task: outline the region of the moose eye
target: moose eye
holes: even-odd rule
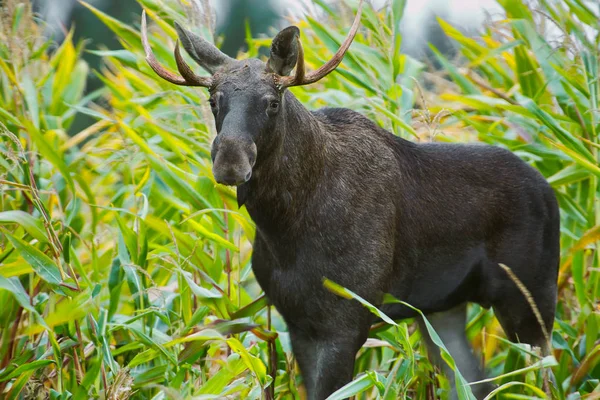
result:
[[[213,108],[213,110],[217,108],[217,104],[216,99],[211,97],[209,100],[209,103],[212,110]]]
[[[277,111],[279,108],[280,102],[277,100],[271,100],[269,103],[269,110],[272,111]]]

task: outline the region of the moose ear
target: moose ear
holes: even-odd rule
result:
[[[232,61],[233,59],[224,54],[216,47],[201,37],[185,29],[175,21],[175,28],[182,45],[190,56],[202,67],[212,74],[213,74],[223,65]]]
[[[267,64],[269,71],[273,72],[281,76],[286,76],[292,71],[297,61],[299,49],[298,39],[300,35],[299,29],[295,26],[290,26],[279,32],[273,40],[271,47],[270,57]]]

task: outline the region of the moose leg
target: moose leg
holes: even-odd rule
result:
[[[316,337],[307,336],[299,331],[290,329],[290,334],[293,350],[301,370],[304,380],[308,397],[308,400],[322,400],[352,380],[356,354],[366,339],[368,328],[364,334],[357,332],[334,332]]]
[[[540,347],[543,355],[548,355],[550,352],[549,344],[545,336],[551,334],[556,304],[555,285],[548,285],[548,289],[534,294],[534,300],[542,321],[539,321],[534,312],[522,293],[515,289],[506,291],[506,300],[497,302],[493,304],[494,312],[503,329],[510,340],[516,343],[525,343],[536,347]]]
[[[426,315],[426,317],[452,356],[459,370],[467,382],[473,382],[484,379],[484,374],[479,361],[474,355],[465,333],[466,317],[466,303],[447,311]],[[426,341],[427,348],[430,358],[434,364],[441,368],[450,381],[452,388],[451,399],[457,399],[454,375],[452,370],[441,357],[439,348],[433,342],[427,332],[424,321],[420,319],[419,324],[422,334]],[[471,386],[473,393],[478,399],[482,399],[493,389],[493,385],[487,384],[479,384]]]

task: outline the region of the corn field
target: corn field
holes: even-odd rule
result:
[[[53,52],[35,21],[28,1],[8,0],[0,5],[0,324],[0,399],[297,399],[305,396],[284,322],[263,295],[253,275],[250,259],[255,228],[244,207],[238,208],[235,189],[216,184],[211,171],[210,146],[215,133],[206,90],[174,86],[157,77],[145,62],[139,25],[129,26],[84,3],[120,40],[123,50],[86,49],[83,42],[74,44],[72,30]],[[460,53],[452,59],[431,46],[432,60],[440,69],[401,53],[404,0],[394,0],[382,10],[364,7],[360,29],[340,68],[316,85],[290,89],[309,110],[324,106],[353,108],[397,135],[415,141],[466,142],[478,141],[507,148],[540,171],[554,187],[561,209],[561,256],[557,313],[552,334],[553,355],[543,358],[530,346],[508,342],[491,309],[469,306],[467,334],[498,387],[488,398],[525,399],[600,399],[600,5],[579,0],[498,0],[506,15],[486,25],[480,36],[468,36],[442,19],[439,24]],[[448,399],[449,381],[427,360],[424,342],[414,320],[392,321],[383,317],[357,356],[355,379],[329,399]],[[160,62],[176,70],[172,52],[176,41],[175,20],[212,39],[212,21],[188,0],[138,0],[149,17],[150,42]],[[324,13],[292,22],[300,28],[307,66],[314,70],[338,49],[351,23],[358,2],[343,3],[343,14],[320,0],[315,0]],[[237,58],[255,57],[270,46],[271,38],[254,38],[247,32],[249,49]],[[96,122],[73,135],[66,134],[78,113],[92,116]],[[84,51],[92,51],[105,62],[100,70],[91,70],[81,58]],[[91,73],[104,83],[100,89],[87,94],[84,83]],[[354,294],[331,283],[331,290],[351,298]]]

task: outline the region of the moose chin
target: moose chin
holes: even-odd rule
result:
[[[142,19],[142,38],[148,63],[159,76],[174,84],[208,88],[217,132],[212,148],[213,172],[218,183],[237,186],[238,205],[245,205],[257,228],[253,246],[252,267],[259,285],[285,320],[309,399],[321,400],[352,380],[356,352],[361,348],[376,317],[357,302],[336,296],[323,286],[324,277],[352,290],[396,320],[420,316],[412,309],[399,304],[382,304],[383,294],[389,293],[421,310],[439,334],[466,380],[472,382],[484,379],[483,371],[465,336],[466,304],[472,302],[492,308],[509,339],[540,347],[545,354],[551,351],[547,333],[552,331],[556,302],[559,255],[559,212],[554,192],[543,176],[512,153],[501,148],[475,144],[418,144],[399,138],[352,110],[341,108],[306,109],[287,88],[315,83],[333,71],[340,63],[359,29],[362,0],[352,27],[336,54],[316,71],[306,71],[299,29],[292,26],[281,31],[273,40],[268,61],[231,59],[205,40],[175,24],[179,39],[188,54],[212,76],[197,76],[181,57],[178,41],[174,54],[179,74],[167,70],[158,63],[147,40],[145,14]],[[440,358],[439,350],[422,330],[428,344],[428,353],[454,383],[453,373]],[[515,281],[515,277],[527,288],[539,310],[538,317]],[[493,389],[486,383],[471,386],[476,398],[482,398]],[[455,386],[451,396],[457,397]]]

